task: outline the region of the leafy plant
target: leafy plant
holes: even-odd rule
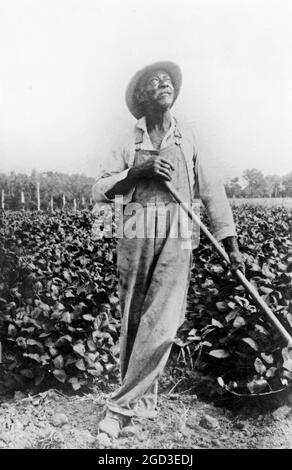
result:
[[[4,368],[0,369],[2,383],[8,386],[33,384],[37,386],[52,378],[62,384],[69,384],[76,390],[92,380],[107,382],[118,378],[118,343],[120,324],[119,300],[117,292],[116,239],[104,230],[102,222],[87,211],[76,212],[41,213],[9,212],[2,214],[0,233],[0,332],[4,354]],[[265,393],[285,387],[292,379],[292,354],[280,335],[251,301],[244,289],[222,264],[210,244],[202,238],[199,248],[194,251],[194,262],[189,290],[186,320],[180,330],[176,343],[182,365],[190,370],[196,369],[218,378],[219,384],[233,392],[245,394]],[[292,246],[291,235],[292,213],[283,208],[265,208],[258,206],[241,206],[234,209],[240,247],[246,261],[246,276],[255,286],[288,331],[292,334]]]
[[[290,354],[282,338],[275,328],[251,301],[244,289],[219,262],[218,256],[206,240],[202,240],[200,247],[194,254],[194,266],[189,293],[187,319],[180,331],[180,336],[193,359],[193,363],[202,370],[218,377],[220,385],[238,393],[252,393],[267,392],[285,387],[292,378],[290,367]],[[240,247],[246,262],[246,276],[254,285],[288,331],[292,333],[292,251],[291,230],[292,214],[284,208],[267,209],[262,207],[242,206],[234,209]]]
[[[117,293],[117,279],[115,267],[115,239],[93,239],[91,231],[93,222],[91,214],[85,211],[76,213],[61,212],[50,215],[43,213],[10,213],[2,216],[0,257],[1,255],[0,300],[2,326],[1,333],[5,355],[5,371],[2,380],[8,386],[16,383],[20,385],[32,381],[37,387],[44,380],[52,376],[61,383],[70,383],[75,391],[94,377],[104,381],[118,377],[118,348],[117,344],[120,326]]]

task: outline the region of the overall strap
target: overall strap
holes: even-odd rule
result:
[[[176,118],[174,118],[175,123],[174,136],[174,141],[176,145],[180,146],[181,144],[182,135],[180,130],[179,125]]]
[[[135,131],[135,150],[136,152],[140,150],[141,149],[141,145],[143,141],[143,130],[139,128],[136,128]]]

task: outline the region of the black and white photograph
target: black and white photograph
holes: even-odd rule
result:
[[[292,27],[292,2],[284,0],[150,0],[0,0],[0,450],[90,450],[96,464],[134,468],[137,464],[195,466],[199,450],[292,449]]]

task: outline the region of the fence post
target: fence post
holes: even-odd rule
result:
[[[4,189],[2,189],[1,194],[1,209],[4,210],[5,208],[5,198]]]
[[[24,212],[25,208],[25,198],[24,193],[25,192],[21,191],[21,208]]]
[[[37,210],[40,211],[40,183],[38,182],[36,183],[37,187]]]

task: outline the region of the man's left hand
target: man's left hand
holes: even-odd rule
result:
[[[230,268],[231,271],[234,272],[238,269],[241,270],[245,275],[245,265],[244,260],[239,250],[234,250],[236,251],[231,251],[228,253],[229,257],[231,263]]]
[[[231,271],[234,272],[238,269],[240,269],[244,274],[245,272],[245,265],[243,257],[240,252],[239,249],[236,237],[234,236],[230,236],[222,240],[225,249],[228,254],[231,263],[230,268]]]

